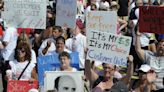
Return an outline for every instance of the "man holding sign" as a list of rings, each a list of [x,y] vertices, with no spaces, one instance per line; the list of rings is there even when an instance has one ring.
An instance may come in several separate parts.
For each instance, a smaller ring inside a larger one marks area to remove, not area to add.
[[[157,89],[159,89],[163,88],[163,83],[162,85],[164,73],[163,70],[164,72],[164,39],[160,40],[158,43],[157,48],[157,52],[153,52],[146,50],[144,50],[141,48],[140,39],[141,34],[137,31],[136,38],[136,48],[135,46],[136,51],[140,58],[143,62],[141,63],[146,63],[152,67],[150,68],[153,68],[157,74],[157,76],[158,76],[156,81],[155,82],[155,83],[157,87]]]

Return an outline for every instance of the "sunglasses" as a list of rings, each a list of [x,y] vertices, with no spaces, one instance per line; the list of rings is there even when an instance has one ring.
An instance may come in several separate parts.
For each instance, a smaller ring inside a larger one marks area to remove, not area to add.
[[[155,71],[154,70],[150,70],[146,73],[155,73]]]
[[[17,52],[21,52],[24,53],[26,51],[23,49],[17,49]]]

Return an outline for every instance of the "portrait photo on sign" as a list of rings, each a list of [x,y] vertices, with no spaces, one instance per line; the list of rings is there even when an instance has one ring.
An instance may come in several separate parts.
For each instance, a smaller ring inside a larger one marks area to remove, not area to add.
[[[83,75],[84,77],[84,72],[80,71],[73,72],[61,71],[46,71],[45,73],[44,84],[44,88],[46,92],[50,90],[53,90],[59,92],[84,92],[84,83],[82,79]]]

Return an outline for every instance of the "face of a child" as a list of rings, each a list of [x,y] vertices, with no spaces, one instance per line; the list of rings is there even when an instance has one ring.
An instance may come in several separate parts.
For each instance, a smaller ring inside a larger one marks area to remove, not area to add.
[[[62,56],[61,58],[60,56],[61,69],[64,70],[68,69],[70,66],[70,59],[66,56]]]

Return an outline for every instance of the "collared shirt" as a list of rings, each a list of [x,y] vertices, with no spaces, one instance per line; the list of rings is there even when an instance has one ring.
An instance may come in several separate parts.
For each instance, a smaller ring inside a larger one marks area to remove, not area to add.
[[[84,51],[86,48],[86,36],[85,36],[80,33],[77,35],[76,34],[76,38],[75,36],[76,40],[77,44],[76,42],[77,47],[76,45],[76,50],[79,54],[79,60],[80,58],[79,62],[80,60],[79,64],[80,66],[78,67],[83,68],[84,68],[85,55],[85,51]],[[72,50],[73,38],[70,38],[66,40],[66,45],[65,43],[66,47],[67,48],[69,48],[67,49]]]

